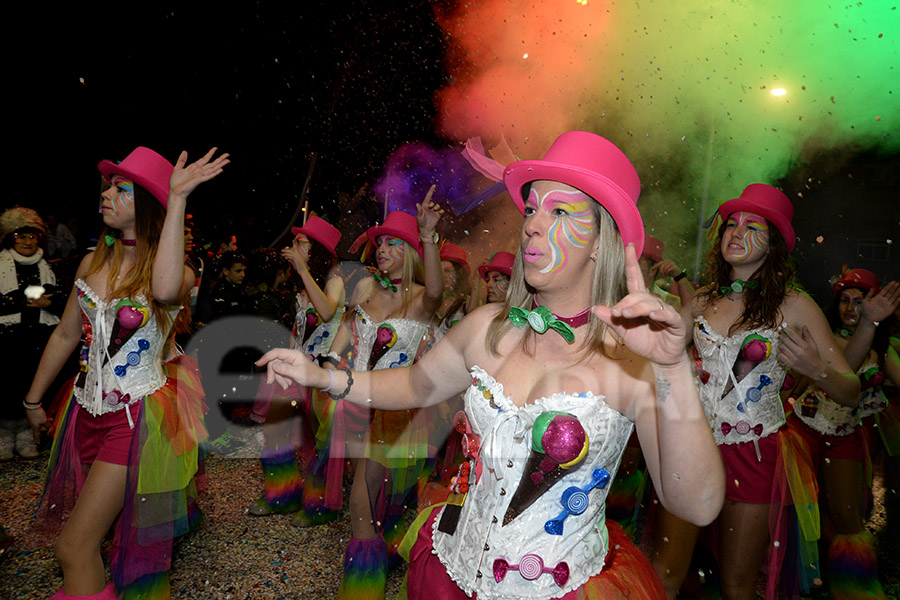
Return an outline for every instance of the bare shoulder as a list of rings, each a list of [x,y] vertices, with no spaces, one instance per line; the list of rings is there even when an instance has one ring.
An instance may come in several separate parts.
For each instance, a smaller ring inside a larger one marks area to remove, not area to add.
[[[84,276],[91,264],[93,260],[95,252],[91,251],[83,257],[77,269],[76,274],[76,278],[80,278]]]
[[[697,289],[690,298],[689,305],[691,318],[695,318],[705,312],[709,304],[709,297],[708,293],[710,289],[709,286],[704,286]]]
[[[351,299],[351,305],[355,305],[362,304],[371,297],[374,290],[374,278],[370,277],[366,277],[357,283],[353,291]]]
[[[813,299],[804,291],[797,289],[790,289],[786,295],[780,309],[784,318],[789,322],[794,322],[803,321],[810,311],[820,312],[820,309]]]

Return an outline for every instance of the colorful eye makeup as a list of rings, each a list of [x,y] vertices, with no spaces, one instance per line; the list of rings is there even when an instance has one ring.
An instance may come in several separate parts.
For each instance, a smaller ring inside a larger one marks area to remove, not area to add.
[[[749,213],[741,212],[729,217],[726,223],[729,228],[736,227],[743,224],[745,232],[742,240],[743,250],[734,256],[736,260],[746,260],[756,251],[765,252],[769,245],[770,236],[768,223],[756,216]]]
[[[112,217],[116,217],[118,213],[119,208],[134,208],[134,187],[133,183],[121,177],[116,176],[111,180],[111,185],[116,187],[116,191],[115,196],[111,199]]]
[[[539,272],[546,273],[557,271],[567,265],[571,248],[583,248],[588,245],[594,226],[594,219],[591,207],[592,199],[581,191],[552,190],[540,197],[535,189],[531,189],[527,204],[533,207],[542,207],[554,217],[547,234],[550,254],[550,263]]]

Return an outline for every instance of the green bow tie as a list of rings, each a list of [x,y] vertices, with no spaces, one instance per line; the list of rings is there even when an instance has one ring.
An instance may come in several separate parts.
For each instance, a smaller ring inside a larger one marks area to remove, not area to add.
[[[740,293],[744,291],[744,289],[755,289],[758,285],[758,281],[754,280],[746,282],[740,279],[737,279],[732,282],[730,286],[721,286],[720,291],[721,295],[726,295],[731,292]]]
[[[112,246],[115,242],[115,237],[114,237],[110,235],[105,235],[105,242],[108,247]]]
[[[393,292],[397,292],[397,287],[387,278],[381,275],[376,272],[372,274],[375,280],[379,282],[384,289],[389,289]]]
[[[518,307],[511,307],[509,317],[512,324],[520,329],[527,324],[538,333],[543,333],[549,329],[554,329],[570,344],[574,342],[575,338],[574,331],[571,326],[564,322],[559,320],[549,309],[544,306],[539,306],[534,310],[529,310]]]

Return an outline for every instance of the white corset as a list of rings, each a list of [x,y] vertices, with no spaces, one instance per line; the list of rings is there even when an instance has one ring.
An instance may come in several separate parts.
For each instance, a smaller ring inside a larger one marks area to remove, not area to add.
[[[887,406],[887,400],[880,386],[870,387],[862,391],[861,399],[856,407],[848,407],[837,403],[825,395],[818,387],[810,386],[804,392],[794,403],[794,412],[796,416],[813,430],[824,435],[846,436],[853,432],[862,418],[881,411]],[[863,374],[869,369],[878,367],[877,362],[870,362],[863,365],[856,373]]]
[[[102,301],[84,280],[78,279],[76,283],[78,301],[83,313],[86,339],[80,355],[81,370],[74,388],[75,398],[82,407],[94,416],[114,412],[158,390],[167,382],[162,369],[162,362],[168,358],[161,355],[180,306],[169,307],[170,323],[163,332],[154,318],[147,299],[142,295],[132,299]],[[121,310],[131,314],[135,329],[128,329],[116,315]],[[147,314],[141,324],[140,313]]]
[[[354,369],[360,371],[377,370],[411,365],[428,329],[428,324],[411,319],[393,318],[380,322],[374,322],[361,307],[357,306],[354,326],[357,338],[353,360]],[[370,370],[369,363],[370,356],[374,358],[373,352],[380,355]]]
[[[455,532],[450,534],[438,529],[446,506],[435,521],[433,551],[445,566],[449,575],[468,596],[477,593],[479,599],[547,599],[561,596],[580,587],[591,577],[602,571],[609,546],[608,532],[605,523],[605,506],[610,484],[590,488],[594,471],[605,472],[612,481],[633,428],[633,422],[607,405],[603,397],[589,393],[574,395],[561,392],[519,408],[505,394],[502,385],[476,365],[471,370],[474,379],[465,394],[465,410],[473,432],[480,437],[481,478],[468,489]],[[588,436],[589,446],[585,458],[561,472],[563,476],[547,487],[543,481],[531,487],[528,474],[523,478],[529,458],[539,455],[532,447],[532,430],[536,419],[545,411],[559,411],[575,416]],[[544,573],[531,580],[524,578],[520,571],[510,569],[499,583],[494,576],[494,561],[505,561],[510,565],[522,564],[525,555],[537,555],[548,570],[567,564],[569,577],[561,587],[552,573]],[[539,496],[510,520],[505,518],[521,482],[528,489],[537,488]],[[563,492],[572,487],[589,490],[581,499],[584,512],[568,514],[562,503]],[[561,535],[549,533],[547,523],[562,516]]]
[[[780,343],[776,329],[760,329],[725,337],[714,331],[704,317],[695,318],[693,334],[695,346],[702,361],[702,367],[709,375],[708,382],[700,384],[700,398],[717,444],[732,444],[755,441],[776,432],[785,423],[785,416],[779,392],[785,378],[785,368],[777,359],[777,350]],[[768,357],[758,363],[739,381],[732,370],[740,352],[743,341],[749,334],[757,334],[769,340],[772,346]],[[722,395],[729,383],[733,386],[723,399]]]
[[[297,294],[297,310],[292,335],[291,347],[302,351],[313,358],[329,353],[336,332],[341,323],[345,310],[343,306],[338,308],[330,321],[322,322],[312,303],[304,299],[301,294]],[[312,331],[307,331],[312,325]]]

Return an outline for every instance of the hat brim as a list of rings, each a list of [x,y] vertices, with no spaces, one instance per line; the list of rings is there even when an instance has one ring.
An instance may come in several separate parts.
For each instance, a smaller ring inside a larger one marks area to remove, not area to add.
[[[617,226],[624,245],[634,244],[637,256],[641,255],[644,243],[644,229],[641,215],[635,203],[621,187],[613,181],[597,172],[570,165],[539,160],[526,160],[513,163],[507,167],[504,177],[504,184],[520,213],[524,214],[523,186],[534,181],[543,180],[555,181],[569,185],[589,195],[609,212]]]
[[[302,234],[316,241],[328,250],[333,256],[337,257],[336,250],[330,246],[330,240],[327,240],[316,231],[314,230],[308,230],[302,227],[291,227],[291,231],[294,237],[300,234]]]
[[[719,206],[718,212],[724,222],[730,214],[737,212],[749,212],[764,217],[767,221],[775,226],[785,241],[788,253],[792,252],[796,243],[796,235],[790,220],[781,213],[747,199],[740,198],[736,198],[726,202]]]
[[[488,264],[489,265],[482,265],[478,267],[478,271],[483,280],[487,281],[487,272],[496,272],[504,274],[509,277],[511,277],[511,269],[503,266],[492,265]]]
[[[103,160],[98,165],[99,172],[105,177],[115,174],[120,175],[139,185],[146,190],[152,195],[167,209],[167,205],[169,190],[167,185],[164,189],[155,182],[138,173],[122,167],[121,165],[107,160]]]
[[[376,249],[378,247],[377,238],[381,236],[395,237],[404,241],[411,245],[416,251],[421,259],[423,257],[423,251],[420,243],[418,237],[411,238],[408,231],[393,228],[389,226],[381,225],[369,228],[366,233],[369,240]]]

